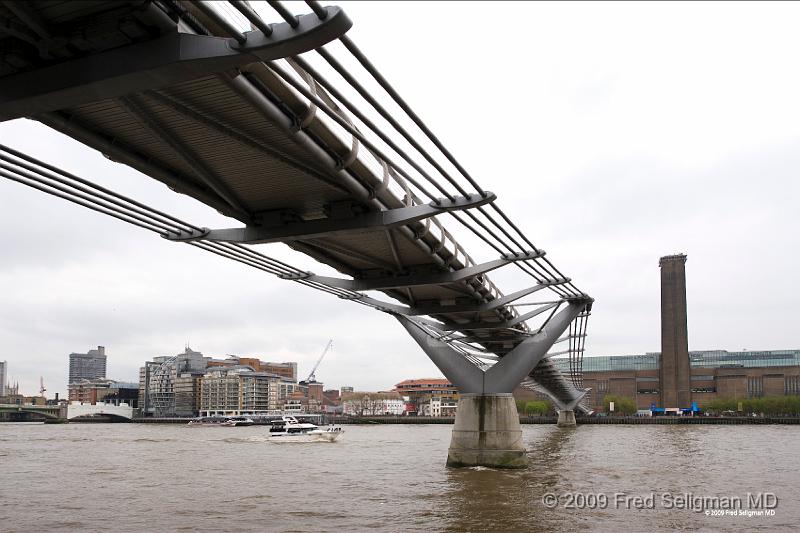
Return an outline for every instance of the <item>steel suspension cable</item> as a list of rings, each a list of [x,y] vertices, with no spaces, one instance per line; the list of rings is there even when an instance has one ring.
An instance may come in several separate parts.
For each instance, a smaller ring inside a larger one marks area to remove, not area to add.
[[[117,214],[108,210],[102,208],[89,202],[85,202],[63,193],[55,191],[37,183],[28,181],[23,178],[9,172],[0,169],[0,175],[6,178],[46,193],[98,212],[158,234],[162,234],[162,230],[142,223]]]
[[[469,195],[410,135],[402,126],[398,124],[384,108],[340,65],[324,48],[320,48],[316,51],[321,55],[346,79],[398,132],[462,194],[468,197]],[[315,69],[308,62],[297,56],[292,59],[304,70],[324,89],[340,102],[345,109],[352,113],[427,179],[432,182],[431,177],[426,173],[403,151],[394,143],[369,119],[349,100]],[[525,248],[500,224],[486,213],[485,209],[479,206],[478,210],[518,247],[521,253],[525,253]],[[511,253],[516,256],[520,255],[477,219],[469,210],[467,214]],[[500,253],[504,253],[487,240],[464,220],[456,216],[459,222],[481,238]],[[541,282],[535,274],[534,279]],[[559,294],[567,294],[567,291],[563,291]],[[519,265],[517,266],[524,271],[526,270]],[[533,246],[534,251],[538,252],[537,248]],[[536,272],[536,267],[530,266]],[[550,275],[544,274],[545,279]]]
[[[187,223],[170,215],[157,210],[151,207],[131,199],[125,197],[113,191],[49,164],[13,149],[0,143],[0,151],[4,151],[11,154],[16,158],[27,162],[34,166],[39,166],[53,173],[86,186],[93,188],[109,196],[117,198],[133,205],[139,208],[150,212],[162,218],[166,221],[170,221],[178,227],[182,226],[187,229],[194,230],[200,230],[200,228]]]
[[[111,203],[80,192],[73,192],[68,187],[58,184],[49,183],[36,176],[36,174],[27,171],[18,169],[0,162],[0,171],[2,171],[4,177],[20,182],[20,179],[15,179],[14,175],[21,177],[44,186],[75,198],[92,204],[103,210],[104,214],[110,214],[109,211],[113,212],[149,225],[156,229],[158,233],[171,232],[177,234],[178,232],[158,222],[116,206]],[[67,199],[71,199],[60,195],[57,196]],[[40,190],[44,190],[39,187],[34,187]],[[71,200],[75,203],[80,203],[77,201]],[[88,207],[86,204],[80,204]]]
[[[410,135],[406,130],[402,128],[380,104],[345,70],[337,60],[324,49],[317,49],[318,53],[352,85],[382,116],[394,126],[397,131],[401,133],[417,150],[430,163],[452,184],[463,194],[467,194],[455,181]],[[426,173],[404,152],[398,148],[396,144],[392,143],[383,133],[330,83],[306,62],[302,58],[294,57],[295,61],[314,78],[322,86],[337,98],[343,106],[353,113],[360,119],[374,132],[417,170],[422,174],[442,192],[446,194],[438,184]],[[435,137],[431,131],[419,120],[414,122],[426,133],[442,152],[459,170],[482,194],[485,194],[473,179],[467,174],[465,169],[461,166]],[[524,252],[524,247],[501,226],[494,218],[489,216],[482,207],[479,211],[508,238]],[[528,242],[535,251],[538,249],[535,246],[504,213],[500,210],[498,206],[492,205],[509,225],[524,239]],[[556,278],[558,273],[563,279],[565,276],[553,266],[549,259],[544,259],[546,265],[550,265],[557,274],[552,274],[546,266],[543,267],[545,278],[549,277]],[[323,107],[323,110],[344,128],[349,130],[346,124],[339,120],[337,115],[332,110],[326,109],[325,105],[319,106],[320,102],[314,101],[318,106]],[[295,83],[285,75],[281,78],[291,84],[308,98],[313,101],[310,94],[304,91],[302,87]],[[275,2],[273,6],[288,21],[287,17],[295,17],[286,9],[282,7],[279,3]],[[317,3],[310,3],[310,5],[319,18],[324,18],[325,11]],[[401,101],[402,99],[386,81],[386,86],[380,85],[392,96],[396,95]],[[416,116],[407,104],[403,101],[401,106],[412,119]],[[552,288],[554,292],[562,296],[569,295],[571,291],[558,288]],[[538,261],[534,260],[529,266],[535,272],[539,271],[534,265],[539,265]],[[382,78],[377,70],[373,66],[374,72],[369,72],[380,82],[375,75]],[[461,223],[477,234],[476,230],[468,225],[465,221],[460,219]],[[493,234],[494,238],[499,242],[508,247],[503,240]],[[581,294],[570,281],[569,285],[575,288],[576,293],[572,295]],[[409,181],[419,189],[419,184],[410,179]],[[370,70],[364,62],[360,61],[365,68],[369,71]],[[517,266],[524,271],[526,270],[520,265]],[[406,178],[410,178],[407,174],[403,174]],[[353,48],[355,43],[350,42]],[[363,143],[365,139],[360,139]],[[397,171],[402,171],[398,167]],[[535,274],[534,279],[538,278]],[[352,49],[348,48],[353,53]]]
[[[339,39],[342,43],[376,81],[393,99],[414,122],[426,135],[431,141],[460,172],[480,194],[485,195],[485,191],[479,185],[433,133],[424,123],[386,79],[374,66],[358,48],[352,40],[345,35]]]
[[[469,196],[466,190],[453,178],[447,172],[392,116],[328,51],[323,46],[315,50],[322,57],[388,122],[399,133],[463,196]],[[294,57],[299,65],[305,70],[324,88],[328,91],[350,111],[357,116],[377,134],[383,136],[374,124],[361,113],[356,106],[343,95],[311,65],[300,57]],[[485,192],[481,195],[486,196]]]
[[[387,156],[370,141],[364,137],[361,133],[343,119],[323,101],[304,87],[273,61],[263,62],[267,67],[292,86],[306,98],[311,101],[324,112],[349,133],[355,137],[378,156],[391,166],[422,193],[433,201],[438,203],[439,199],[431,193],[415,179],[411,176],[391,159]],[[435,181],[431,181],[431,184],[449,200],[454,200],[454,197],[445,189]]]

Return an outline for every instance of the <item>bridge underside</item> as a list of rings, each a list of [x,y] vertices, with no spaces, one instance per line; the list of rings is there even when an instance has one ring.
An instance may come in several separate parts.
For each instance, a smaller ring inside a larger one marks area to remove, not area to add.
[[[572,285],[512,223],[497,207],[494,195],[480,188],[426,129],[419,127],[462,176],[443,187],[429,174],[450,177],[438,159],[430,156],[323,46],[337,39],[380,85],[382,78],[345,34],[351,23],[340,9],[310,4],[314,12],[296,18],[278,10],[282,22],[269,23],[238,5],[250,28],[238,28],[218,11],[201,3],[165,0],[150,2],[0,2],[0,120],[30,117],[218,210],[241,226],[211,229],[187,225],[159,231],[167,239],[188,243],[259,268],[229,251],[247,245],[282,242],[347,276],[339,279],[298,271],[272,273],[396,315],[429,354],[429,344],[442,343],[450,356],[432,357],[444,374],[467,393],[506,394],[521,382],[549,395],[561,410],[574,409],[585,391],[580,387],[580,361],[591,299]],[[441,220],[470,230],[493,249],[485,262],[476,262]],[[20,157],[7,151],[0,156],[0,175],[28,184],[37,171],[29,160],[20,174]],[[524,273],[525,285],[508,294],[501,293],[486,273],[510,265]],[[396,130],[386,136],[338,86],[354,91]],[[556,368],[549,348],[563,340],[572,365],[569,378]],[[334,84],[312,65],[312,55],[346,83]],[[473,387],[474,378],[488,384],[484,374],[497,381],[491,390]],[[526,302],[525,298],[541,291],[551,294],[550,301]],[[408,157],[409,145],[426,161],[421,165]],[[451,368],[445,361],[455,358],[460,362]],[[405,149],[393,140],[403,137]]]

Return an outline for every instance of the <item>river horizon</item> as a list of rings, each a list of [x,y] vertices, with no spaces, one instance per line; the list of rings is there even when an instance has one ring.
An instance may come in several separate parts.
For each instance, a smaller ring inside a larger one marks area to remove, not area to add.
[[[459,469],[444,466],[451,425],[347,425],[342,441],[331,444],[275,444],[267,441],[268,427],[219,428],[153,424],[70,424],[0,423],[0,458],[4,481],[0,486],[0,522],[4,531],[97,531],[112,527],[118,531],[365,531],[549,531],[690,530],[695,531],[790,530],[800,523],[800,506],[796,495],[797,445],[800,429],[795,426],[646,426],[606,425],[561,429],[548,425],[522,425],[530,466],[522,470],[498,470],[480,467]],[[749,495],[772,494],[778,499],[770,514],[705,512],[725,499],[741,499],[747,512]],[[682,497],[690,508],[675,508]]]

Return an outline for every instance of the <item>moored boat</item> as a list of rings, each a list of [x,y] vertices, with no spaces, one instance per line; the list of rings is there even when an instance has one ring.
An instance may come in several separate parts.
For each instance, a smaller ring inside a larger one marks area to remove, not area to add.
[[[228,427],[249,426],[255,423],[251,420],[242,416],[208,416],[206,417],[199,417],[191,420],[187,425],[194,426]]]
[[[224,422],[221,425],[228,427],[233,427],[250,426],[254,424],[253,420],[243,416],[237,416],[233,417],[230,417]]]

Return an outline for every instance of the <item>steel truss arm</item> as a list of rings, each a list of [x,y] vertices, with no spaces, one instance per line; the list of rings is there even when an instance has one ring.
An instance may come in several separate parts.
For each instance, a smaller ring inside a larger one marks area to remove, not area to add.
[[[260,31],[251,31],[244,34],[244,43],[233,39],[176,32],[150,41],[130,45],[14,75],[0,79],[0,121],[35,115],[177,84],[260,61],[268,61],[300,54],[317,48],[343,35],[353,24],[339,7],[325,7],[329,15],[322,21],[315,13],[298,16],[299,23],[295,28],[286,23],[271,25],[272,31],[268,36]]]
[[[542,256],[545,252],[539,249],[539,253],[527,252],[516,256],[508,255],[496,260],[450,272],[430,273],[414,273],[384,278],[366,279],[357,279],[351,280],[318,275],[308,272],[302,274],[282,276],[286,279],[303,279],[347,290],[358,291],[393,289],[418,286],[450,284],[465,281],[511,263],[518,261],[530,260]]]
[[[567,402],[564,402],[554,397],[552,398],[556,406],[558,411],[574,410],[581,402],[589,391],[590,389],[579,391],[578,390],[578,394],[571,400]]]
[[[454,322],[447,325],[444,329],[446,331],[461,331],[481,329],[482,330],[505,329],[513,327],[544,312],[559,306],[561,302],[556,302],[538,308],[513,318],[509,320],[497,322],[482,321],[459,324]]]
[[[164,125],[157,122],[144,106],[131,96],[121,98],[117,101],[133,116],[148,129],[150,134],[167,144],[193,171],[197,178],[243,216],[249,212],[239,199],[224,185],[219,177],[195,154],[182,142],[174,135],[170,133]]]
[[[477,304],[459,304],[449,305],[445,304],[437,305],[419,305],[408,309],[408,312],[403,313],[411,316],[426,315],[448,313],[470,313],[491,311],[501,307],[506,306],[524,297],[547,287],[564,284],[570,282],[569,278],[564,279],[548,280],[538,284],[495,299],[489,302]]]
[[[292,222],[279,226],[268,227],[258,226],[204,231],[204,234],[188,233],[168,237],[169,239],[179,241],[206,240],[255,244],[303,240],[390,229],[435,216],[446,212],[467,209],[487,204],[497,199],[494,194],[490,193],[485,198],[478,195],[471,197],[456,197],[452,200],[441,199],[437,202],[375,212],[366,213],[343,219],[330,218],[306,221]]]
[[[536,366],[540,362],[554,342],[569,326],[572,321],[585,307],[589,301],[577,300],[569,303],[567,307],[556,315],[536,334],[524,340],[489,369],[484,372],[466,359],[463,355],[444,342],[429,335],[411,319],[401,315],[395,316],[446,377],[464,393],[486,394],[511,392]]]

